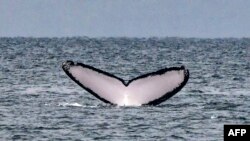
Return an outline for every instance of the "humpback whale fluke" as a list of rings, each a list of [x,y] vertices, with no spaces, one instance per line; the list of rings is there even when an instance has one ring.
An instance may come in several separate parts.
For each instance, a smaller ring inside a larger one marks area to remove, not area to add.
[[[80,63],[75,63],[71,61],[67,61],[62,64],[62,67],[66,74],[79,85],[87,91],[96,97],[104,102],[121,106],[129,106],[152,105],[157,105],[171,97],[182,89],[187,82],[189,77],[189,71],[183,66],[179,67],[165,68],[151,73],[145,74],[130,80],[126,83],[124,80],[109,73],[98,69],[88,65]]]

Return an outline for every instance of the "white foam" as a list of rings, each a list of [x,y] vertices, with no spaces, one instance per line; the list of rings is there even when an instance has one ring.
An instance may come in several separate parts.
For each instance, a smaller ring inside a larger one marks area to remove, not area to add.
[[[84,106],[80,104],[75,102],[74,103],[70,103],[64,102],[66,103],[59,103],[58,106],[63,106],[64,107],[68,106],[77,107],[82,107]]]
[[[212,115],[211,118],[212,119],[216,119],[218,117],[216,115]]]

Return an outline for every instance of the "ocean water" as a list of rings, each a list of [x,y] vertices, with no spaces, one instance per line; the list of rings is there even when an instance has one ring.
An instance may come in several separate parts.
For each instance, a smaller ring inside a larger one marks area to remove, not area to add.
[[[144,141],[163,140],[223,140],[223,124],[250,124],[250,38],[234,39],[235,38],[220,39],[173,38],[90,38],[86,37],[58,38],[18,38],[0,38],[0,140],[81,140],[85,141],[96,140],[140,140]],[[190,78],[187,84],[181,91],[171,98],[157,106],[129,107],[118,107],[105,104],[88,93],[72,81],[61,69],[61,65],[66,59],[87,64],[111,73],[126,80],[131,79],[136,76],[163,68],[184,65],[190,70]]]

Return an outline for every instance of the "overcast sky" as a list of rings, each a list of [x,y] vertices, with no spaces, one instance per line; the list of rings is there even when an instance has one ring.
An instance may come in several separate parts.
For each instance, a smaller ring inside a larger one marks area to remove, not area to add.
[[[205,38],[226,37],[250,37],[250,0],[0,0],[0,37],[26,36],[43,37],[87,36],[92,37],[115,37],[119,36],[138,37],[148,37],[153,36],[164,37],[168,36],[173,37],[201,37]]]

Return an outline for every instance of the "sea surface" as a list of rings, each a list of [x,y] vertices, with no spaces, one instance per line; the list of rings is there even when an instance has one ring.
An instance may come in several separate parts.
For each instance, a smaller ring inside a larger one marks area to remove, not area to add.
[[[0,141],[11,140],[80,140],[85,141],[98,140],[131,141],[135,140],[144,141],[164,140],[174,141],[178,140],[199,141],[213,141],[223,140],[223,124],[250,124],[250,38],[234,39],[236,38],[216,39],[176,38],[94,38],[82,37],[60,38],[27,38],[17,37],[15,38],[0,38]],[[188,83],[181,91],[171,98],[157,106],[127,107],[121,107],[105,104],[84,90],[70,79],[60,67],[65,60],[70,60],[87,64],[111,73],[128,81],[137,76],[164,68],[184,65],[189,69],[190,75]]]

